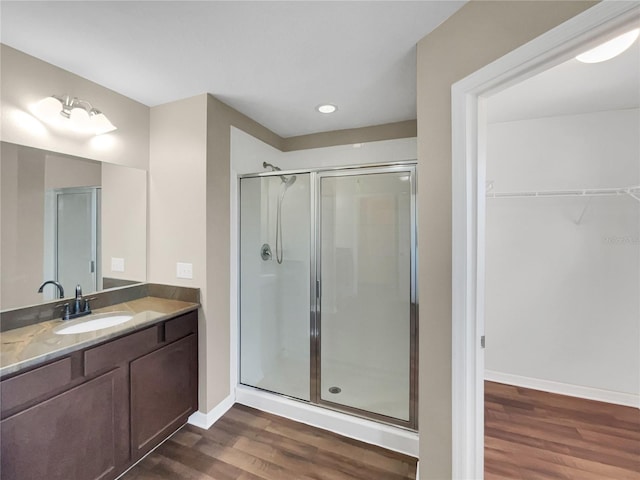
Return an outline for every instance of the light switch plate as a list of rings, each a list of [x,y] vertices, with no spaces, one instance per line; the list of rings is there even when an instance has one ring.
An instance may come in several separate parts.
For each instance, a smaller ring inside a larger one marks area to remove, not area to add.
[[[121,258],[112,257],[111,260],[111,271],[114,272],[124,272],[125,270],[124,260],[125,259]]]
[[[187,263],[177,262],[177,278],[190,279],[194,278],[193,277],[193,268],[192,263]]]

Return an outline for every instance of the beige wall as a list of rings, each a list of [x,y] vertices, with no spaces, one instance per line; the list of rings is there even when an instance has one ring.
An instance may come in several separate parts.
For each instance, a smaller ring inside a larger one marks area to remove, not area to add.
[[[236,127],[265,142],[276,148],[280,147],[282,139],[267,129],[213,97],[209,95],[207,115],[207,279],[208,286],[207,299],[209,310],[209,324],[212,329],[207,333],[208,365],[206,412],[211,409],[230,394],[230,227],[230,161],[231,151],[230,142],[231,126]]]
[[[101,163],[89,161],[84,159],[79,159],[53,154],[46,152],[41,152],[44,157],[45,171],[45,182],[44,186],[45,190],[61,188],[96,186],[101,186]]]
[[[417,81],[419,201],[419,243],[429,247],[421,249],[419,258],[420,330],[420,384],[419,388],[420,460],[421,479],[451,479],[451,194],[451,88],[452,84],[593,5],[594,2],[569,2],[515,1],[511,2],[473,1],[466,5],[434,31],[419,42],[417,52]]]
[[[207,95],[201,95],[184,100],[178,101],[152,108],[150,126],[149,203],[148,281],[152,282],[200,288],[202,305],[200,316],[200,409],[206,399],[208,352],[205,341],[209,332],[206,275],[206,259],[207,255],[206,236],[207,231],[206,214]],[[176,272],[176,262],[193,263],[193,279],[177,279]]]
[[[102,276],[113,278],[136,281],[146,281],[147,257],[146,253],[147,239],[147,171],[106,163],[102,163],[101,230],[102,252]],[[111,257],[122,258],[125,262],[125,272],[111,272]]]
[[[45,165],[43,152],[33,149],[20,148],[3,142],[1,146],[0,159],[1,182],[0,199],[2,225],[0,263],[1,290],[0,295],[0,309],[4,309],[40,303],[43,295],[37,293],[37,289],[42,282],[43,272],[44,204]]]
[[[415,119],[406,121],[366,127],[325,132],[294,137],[290,137],[283,139],[281,150],[288,151],[303,150],[333,146],[405,138],[412,138],[417,136],[417,127]]]
[[[149,156],[149,108],[126,97],[97,84],[28,55],[5,45],[0,45],[2,68],[0,72],[0,85],[1,121],[0,140],[101,161],[147,169]],[[115,132],[97,137],[80,136],[56,131],[36,120],[30,113],[29,106],[52,94],[68,94],[90,102],[97,108],[102,110],[117,128]]]
[[[201,95],[191,98],[152,108],[149,186],[149,281],[201,288],[200,335],[200,382],[199,409],[206,414],[230,394],[230,340],[229,325],[230,265],[230,128],[234,125],[271,144],[279,145],[281,139],[273,133],[209,95]],[[176,278],[176,262],[193,263],[193,280]]]

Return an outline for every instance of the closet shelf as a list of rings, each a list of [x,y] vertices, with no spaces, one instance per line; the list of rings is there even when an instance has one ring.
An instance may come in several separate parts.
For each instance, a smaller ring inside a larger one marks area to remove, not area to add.
[[[488,198],[520,198],[543,197],[592,197],[615,196],[628,195],[640,202],[640,185],[627,187],[616,188],[594,189],[566,190],[544,191],[531,191],[509,192],[495,192],[491,190],[494,182],[488,182],[486,196]]]

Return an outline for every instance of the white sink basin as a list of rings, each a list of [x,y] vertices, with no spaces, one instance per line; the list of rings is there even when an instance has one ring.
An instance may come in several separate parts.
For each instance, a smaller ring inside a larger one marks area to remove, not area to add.
[[[82,333],[95,331],[111,327],[122,324],[132,319],[133,315],[128,312],[108,312],[100,314],[92,315],[87,317],[74,320],[55,329],[54,332],[61,335]]]

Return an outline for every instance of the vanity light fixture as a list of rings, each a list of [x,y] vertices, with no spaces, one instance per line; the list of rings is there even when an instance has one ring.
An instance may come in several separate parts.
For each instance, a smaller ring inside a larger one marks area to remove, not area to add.
[[[41,119],[50,124],[62,126],[77,132],[98,135],[110,132],[117,129],[102,112],[92,106],[89,102],[67,95],[58,96],[53,95],[42,100],[35,105],[34,111]]]
[[[337,106],[336,106],[332,104],[321,104],[316,107],[317,111],[323,114],[328,114],[333,113],[337,110]]]
[[[635,29],[630,31],[616,37],[594,48],[575,57],[579,61],[583,63],[599,63],[613,58],[619,55],[628,49],[637,39],[640,34],[640,28]]]

